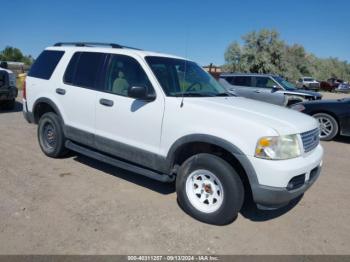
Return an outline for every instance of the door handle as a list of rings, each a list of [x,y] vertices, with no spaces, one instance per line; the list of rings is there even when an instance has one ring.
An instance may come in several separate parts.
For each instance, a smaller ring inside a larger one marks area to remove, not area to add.
[[[112,100],[104,99],[103,98],[99,100],[100,104],[105,106],[112,107],[114,103]]]
[[[66,90],[61,88],[57,88],[56,91],[56,93],[61,95],[65,95],[66,91]]]
[[[255,93],[261,93],[261,91],[259,90],[254,90]]]

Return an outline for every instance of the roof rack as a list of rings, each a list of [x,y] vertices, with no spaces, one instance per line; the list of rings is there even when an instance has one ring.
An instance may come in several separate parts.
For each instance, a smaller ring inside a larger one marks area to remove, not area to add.
[[[112,48],[123,48],[130,49],[141,50],[141,49],[130,47],[125,46],[113,43],[107,43],[89,42],[57,42],[59,43],[55,43],[54,46],[64,46],[68,45],[72,46],[85,47],[104,46],[108,46]]]

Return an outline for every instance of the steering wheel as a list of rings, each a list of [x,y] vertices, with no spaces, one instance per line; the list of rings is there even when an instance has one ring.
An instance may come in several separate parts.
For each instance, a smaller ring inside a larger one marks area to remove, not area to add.
[[[195,82],[193,83],[188,87],[186,91],[189,92],[191,92],[196,91],[194,87],[197,85],[199,86],[199,90],[203,89],[202,88],[202,84],[199,82]]]

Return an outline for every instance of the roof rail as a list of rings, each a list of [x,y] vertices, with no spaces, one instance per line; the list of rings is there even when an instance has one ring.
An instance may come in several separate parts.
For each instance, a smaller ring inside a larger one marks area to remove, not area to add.
[[[66,45],[84,47],[102,46],[109,46],[112,48],[125,48],[130,49],[141,50],[136,48],[124,46],[118,44],[112,43],[107,43],[89,42],[57,42],[59,43],[55,43],[54,46],[66,46]]]

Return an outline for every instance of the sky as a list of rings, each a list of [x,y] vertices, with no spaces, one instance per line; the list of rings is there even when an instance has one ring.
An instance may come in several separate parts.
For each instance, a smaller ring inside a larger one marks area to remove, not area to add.
[[[202,65],[212,63],[219,65],[224,64],[224,53],[229,44],[234,41],[241,41],[241,36],[252,31],[257,31],[263,28],[276,29],[280,34],[281,38],[289,44],[297,43],[303,45],[307,51],[324,58],[329,57],[337,57],[342,60],[350,61],[350,0],[278,0],[247,0],[243,1],[227,0],[185,0],[148,0],[140,1],[134,0],[64,1],[33,1],[1,0],[1,20],[0,51],[6,46],[13,46],[21,49],[24,54],[37,57],[44,48],[57,42],[70,41],[111,42],[153,51],[172,54],[188,58],[197,62]]]

